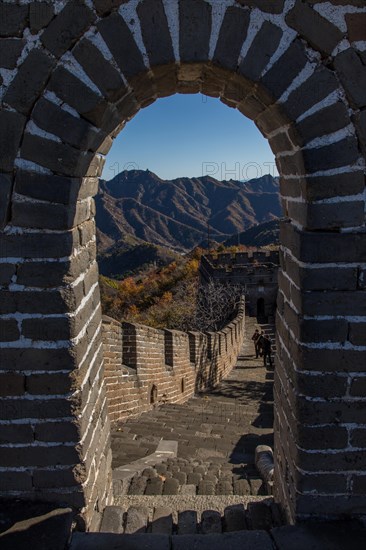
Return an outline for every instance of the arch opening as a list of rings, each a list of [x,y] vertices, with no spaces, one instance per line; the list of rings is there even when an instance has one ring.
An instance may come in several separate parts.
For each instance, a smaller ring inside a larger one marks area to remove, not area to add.
[[[111,504],[111,477],[108,421],[102,379],[100,304],[95,257],[94,205],[92,200],[105,157],[116,135],[137,111],[157,98],[177,93],[201,93],[216,97],[255,121],[276,154],[286,221],[281,225],[281,267],[277,315],[278,355],[275,384],[276,420],[275,493],[292,521],[322,515],[326,504],[328,517],[360,515],[364,505],[363,476],[346,469],[354,453],[338,420],[334,422],[334,402],[350,426],[361,424],[356,407],[348,408],[349,389],[360,407],[364,393],[353,376],[364,362],[365,344],[360,318],[364,316],[365,236],[364,162],[364,85],[355,82],[352,74],[364,75],[364,64],[356,43],[328,18],[305,5],[273,7],[252,12],[245,1],[226,8],[220,24],[211,25],[215,16],[208,1],[180,2],[177,14],[166,14],[162,3],[158,2],[159,34],[152,22],[147,2],[140,2],[136,19],[141,31],[131,31],[120,12],[100,1],[82,5],[77,36],[55,32],[55,25],[67,26],[71,2],[56,15],[14,70],[1,90],[4,107],[1,131],[7,133],[1,165],[1,265],[1,322],[5,327],[0,357],[6,376],[14,376],[6,405],[3,422],[13,419],[15,401],[17,420],[34,419],[31,441],[60,452],[57,467],[75,481],[75,465],[79,467],[75,485],[66,487],[59,478],[49,450],[34,464],[28,427],[8,437],[19,437],[24,448],[24,479],[20,483],[16,469],[2,494],[15,494],[21,498],[62,499],[83,513],[87,526],[97,525],[94,503]],[[310,9],[331,45],[298,28],[296,10]],[[348,485],[324,486],[328,471]],[[331,470],[324,471],[324,456],[329,449],[338,459],[326,465]],[[22,94],[25,76],[37,68],[29,88]],[[15,35],[26,27],[28,19],[22,14]],[[97,36],[83,35],[94,22]],[[25,11],[28,7],[6,4],[6,9]],[[102,37],[106,56],[94,45]],[[65,438],[67,432],[70,454],[60,444]],[[249,26],[253,31],[251,44],[246,38]],[[12,446],[6,449],[12,469]],[[328,449],[316,445],[316,441],[327,441]],[[171,25],[172,17],[178,17],[180,25]],[[41,430],[46,425],[54,440]],[[253,28],[257,16],[261,24]],[[69,52],[78,64],[70,62]]]

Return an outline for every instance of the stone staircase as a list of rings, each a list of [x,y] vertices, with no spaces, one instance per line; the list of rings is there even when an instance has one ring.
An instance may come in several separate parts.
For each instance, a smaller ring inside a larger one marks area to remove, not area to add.
[[[165,404],[136,418],[130,418],[116,427],[112,434],[115,506],[106,507],[99,533],[74,533],[70,550],[149,548],[153,549],[178,548],[230,548],[261,549],[273,548],[270,532],[283,524],[280,511],[270,495],[272,488],[262,480],[254,464],[255,449],[259,445],[273,446],[273,369],[264,366],[262,358],[255,358],[251,336],[257,326],[273,338],[273,327],[257,325],[256,320],[248,318],[247,332],[235,369],[215,388],[192,398],[183,404]]]

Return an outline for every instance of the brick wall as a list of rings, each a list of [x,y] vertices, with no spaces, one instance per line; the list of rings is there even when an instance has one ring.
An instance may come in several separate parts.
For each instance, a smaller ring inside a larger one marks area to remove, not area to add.
[[[245,328],[245,310],[243,301],[234,319],[218,333],[183,332],[170,330],[160,330],[137,324],[121,323],[107,316],[103,316],[103,338],[104,376],[110,421],[114,423],[132,415],[137,415],[161,403],[183,403],[196,392],[214,386],[234,367],[243,340]]]

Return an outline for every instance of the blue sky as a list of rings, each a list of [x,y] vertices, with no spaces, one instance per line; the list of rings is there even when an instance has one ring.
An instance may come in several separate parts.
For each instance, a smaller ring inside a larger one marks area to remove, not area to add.
[[[277,175],[273,155],[267,141],[260,133],[252,121],[242,115],[239,111],[229,108],[217,99],[198,94],[190,95],[177,94],[167,98],[163,98],[141,111],[131,120],[117,137],[107,157],[102,177],[108,180],[124,169],[148,169],[164,179],[171,179],[182,176],[197,177],[208,174],[220,180],[229,179],[249,179],[269,173]]]

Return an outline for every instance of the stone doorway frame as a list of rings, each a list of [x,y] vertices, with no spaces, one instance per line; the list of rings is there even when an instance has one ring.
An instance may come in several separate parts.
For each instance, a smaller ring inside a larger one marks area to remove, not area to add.
[[[111,501],[111,472],[110,437],[103,376],[100,303],[95,249],[94,199],[105,156],[115,137],[130,118],[157,98],[177,93],[199,93],[215,97],[252,119],[271,145],[281,176],[281,196],[287,221],[281,224],[281,263],[277,320],[277,360],[275,384],[275,420],[276,496],[291,521],[312,517],[364,514],[365,507],[366,469],[359,452],[365,448],[364,418],[366,345],[364,333],[366,312],[365,153],[366,64],[364,51],[358,50],[357,17],[365,17],[365,4],[352,0],[349,12],[337,3],[332,14],[313,6],[322,2],[247,0],[234,1],[177,0],[76,0],[72,3],[44,6],[1,4],[6,40],[5,79],[1,88],[0,233],[0,317],[1,329],[0,358],[3,381],[2,428],[6,442],[0,445],[3,466],[1,496],[65,502],[80,511],[88,529],[97,526],[101,509]]]

